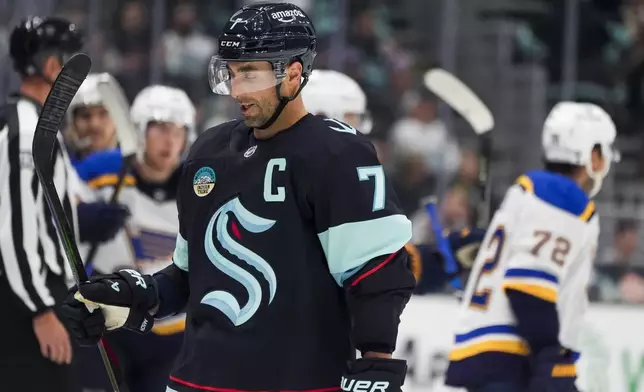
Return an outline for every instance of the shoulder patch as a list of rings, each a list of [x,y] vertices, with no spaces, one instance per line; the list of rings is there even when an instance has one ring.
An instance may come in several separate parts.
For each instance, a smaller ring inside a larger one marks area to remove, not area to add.
[[[521,176],[516,180],[516,184],[526,192],[533,194],[541,200],[555,207],[577,216],[584,221],[589,221],[595,213],[595,204],[588,197],[586,193],[574,182],[569,178],[559,174],[545,171],[533,171]]]

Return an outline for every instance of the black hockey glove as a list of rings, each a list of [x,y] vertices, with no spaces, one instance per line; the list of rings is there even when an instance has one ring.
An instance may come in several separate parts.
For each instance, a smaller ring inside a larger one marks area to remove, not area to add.
[[[366,358],[361,358],[350,363],[347,371],[343,376],[341,380],[341,390],[349,392],[362,392],[366,391],[381,392],[400,392],[406,376],[407,368],[406,361],[394,359]]]
[[[578,391],[575,385],[576,376],[574,360],[570,351],[557,346],[541,349],[532,359],[532,366],[531,377],[528,392],[576,392]]]
[[[81,242],[86,243],[101,243],[106,242],[114,238],[119,231],[123,228],[127,219],[131,215],[126,206],[118,204],[110,204],[102,202],[96,203],[79,203],[77,208],[79,232]]]
[[[141,333],[148,332],[153,326],[154,318],[149,312],[158,305],[156,282],[150,275],[141,275],[137,271],[126,269],[107,275],[99,275],[92,277],[89,281],[71,289],[61,308],[63,320],[72,334],[81,345],[92,345],[97,343],[105,331],[122,328]]]

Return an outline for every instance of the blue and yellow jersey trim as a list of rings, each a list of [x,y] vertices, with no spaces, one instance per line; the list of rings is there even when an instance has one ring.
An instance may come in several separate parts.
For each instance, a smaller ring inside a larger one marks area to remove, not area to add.
[[[108,186],[113,186],[117,185],[119,177],[117,174],[105,174],[91,180],[87,183],[90,188],[96,189]],[[123,185],[128,186],[132,186],[136,185],[136,180],[134,176],[128,174],[124,177],[123,181]]]
[[[566,349],[567,348],[562,348],[561,351],[562,357],[562,361],[554,365],[551,372],[551,376],[554,378],[573,378],[577,376],[577,372],[576,363],[580,357],[580,353]]]
[[[556,303],[558,292],[558,279],[556,276],[541,270],[518,268],[511,268],[506,271],[502,287],[504,290],[511,289],[531,295],[552,303]]]
[[[571,179],[565,176],[559,174],[546,171],[531,171],[526,174],[521,176],[516,180],[516,184],[526,192],[534,195],[541,200],[555,207],[577,216],[582,220],[588,222],[594,215],[596,211],[595,203],[589,199],[587,194]]]
[[[74,162],[74,166],[80,178],[87,183],[90,188],[101,188],[107,186],[115,186],[118,182],[118,175],[123,164],[123,158],[119,149],[103,151],[94,153],[83,159]],[[136,183],[135,177],[129,174],[124,177],[124,186],[134,186]]]
[[[449,355],[450,361],[459,361],[470,358],[483,353],[497,352],[521,356],[526,356],[530,354],[529,345],[520,336],[516,327],[509,325],[493,325],[476,329],[466,333],[456,335],[454,347]]]

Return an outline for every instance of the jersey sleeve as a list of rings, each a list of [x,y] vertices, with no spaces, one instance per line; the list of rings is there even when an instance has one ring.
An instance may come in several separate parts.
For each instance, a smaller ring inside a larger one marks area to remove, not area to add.
[[[177,235],[175,247],[172,258],[174,265],[183,271],[188,272],[188,244],[187,240],[185,216],[184,211],[181,192],[178,192],[176,202],[177,202],[177,206],[179,225],[179,231]],[[181,182],[183,179],[183,172],[181,178],[178,188],[182,190]]]
[[[180,313],[185,309],[190,294],[188,272],[189,268],[188,257],[188,244],[186,230],[186,224],[181,192],[177,192],[177,205],[179,225],[179,232],[177,235],[175,247],[172,258],[173,263],[167,267],[153,275],[157,283],[157,287],[159,298],[159,305],[154,317],[160,319]],[[178,188],[182,190],[181,183],[183,179],[183,174],[179,182]]]
[[[315,189],[313,214],[319,239],[325,254],[330,272],[340,286],[371,260],[400,251],[411,238],[411,223],[402,213],[397,199],[372,146],[367,142],[357,142],[348,143],[330,158],[322,173]]]

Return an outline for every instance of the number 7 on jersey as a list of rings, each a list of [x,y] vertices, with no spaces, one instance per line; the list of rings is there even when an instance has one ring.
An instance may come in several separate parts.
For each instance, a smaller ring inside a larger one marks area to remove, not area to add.
[[[358,176],[360,181],[369,181],[373,176],[374,182],[374,187],[373,206],[372,211],[378,211],[383,209],[385,204],[385,179],[383,167],[380,164],[375,166],[368,166],[358,167],[357,170]]]

